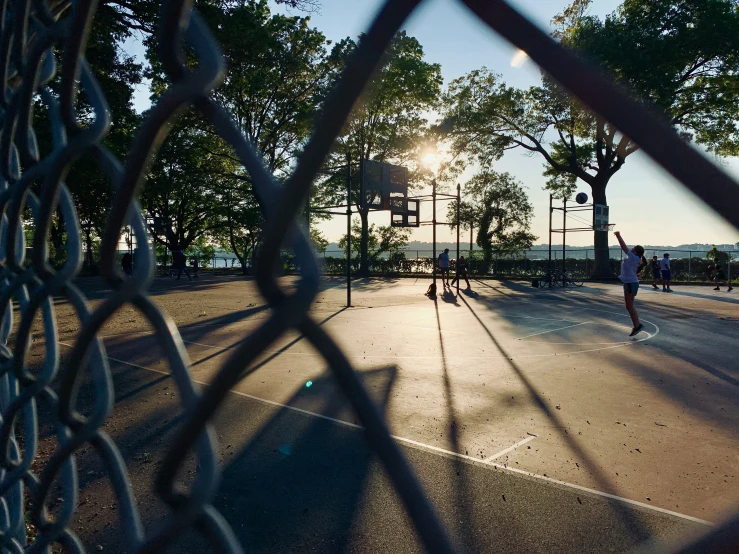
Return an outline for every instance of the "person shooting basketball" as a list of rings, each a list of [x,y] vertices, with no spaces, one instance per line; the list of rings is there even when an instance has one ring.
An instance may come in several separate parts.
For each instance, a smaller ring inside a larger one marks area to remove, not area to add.
[[[623,284],[625,305],[633,324],[633,329],[629,336],[633,337],[643,330],[644,326],[640,321],[637,313],[634,307],[634,302],[639,286],[638,272],[644,255],[644,248],[637,244],[631,251],[622,238],[620,232],[616,231],[615,235],[622,249],[627,255],[622,262],[621,271],[619,278]]]

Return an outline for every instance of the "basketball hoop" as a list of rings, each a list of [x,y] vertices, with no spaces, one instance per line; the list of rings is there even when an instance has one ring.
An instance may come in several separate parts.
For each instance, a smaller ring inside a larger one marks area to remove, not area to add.
[[[598,225],[594,225],[593,229],[596,231],[612,232],[615,228],[615,224],[600,224]]]

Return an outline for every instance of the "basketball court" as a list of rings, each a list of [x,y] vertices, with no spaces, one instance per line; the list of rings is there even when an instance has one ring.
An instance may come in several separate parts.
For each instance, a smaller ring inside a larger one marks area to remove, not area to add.
[[[630,340],[631,326],[618,285],[589,284],[581,288],[534,289],[522,282],[472,281],[472,290],[425,298],[428,279],[366,280],[353,282],[353,307],[345,308],[345,281],[326,279],[311,313],[334,336],[362,376],[453,536],[470,552],[538,551],[543,552],[627,552],[648,540],[673,541],[705,530],[736,505],[739,470],[739,379],[734,356],[739,298],[694,287],[668,294],[641,288],[636,304],[647,330]],[[295,333],[272,345],[241,381],[219,413],[216,429],[226,474],[217,503],[243,542],[258,551],[414,552],[422,550],[389,482],[364,443],[355,417],[335,385],[325,361]],[[148,483],[167,448],[178,417],[176,391],[155,339],[132,308],[125,308],[102,332],[115,377],[116,411],[105,429],[120,446],[140,484]],[[235,347],[269,315],[251,280],[204,277],[198,282],[181,284],[161,278],[155,282],[153,298],[175,319],[191,359],[193,378],[205,386]],[[98,516],[100,542],[115,551],[115,535]],[[93,299],[104,294],[95,280],[82,284]],[[61,328],[60,343],[72,344],[76,328]],[[81,494],[105,495],[92,482]],[[77,517],[85,523],[90,515],[83,504]],[[68,306],[58,305],[60,322]]]

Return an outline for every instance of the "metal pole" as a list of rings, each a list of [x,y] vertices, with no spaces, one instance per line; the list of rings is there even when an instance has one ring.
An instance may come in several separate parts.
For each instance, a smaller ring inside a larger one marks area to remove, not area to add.
[[[456,290],[458,296],[459,294],[460,277],[459,270],[459,264],[460,254],[459,250],[460,238],[460,212],[461,190],[460,184],[457,184],[457,202],[456,217],[457,237],[456,235],[457,243],[457,250],[456,254],[457,258],[456,269]]]
[[[550,194],[549,213],[549,236],[548,259],[548,266],[547,270],[551,272],[552,268],[552,228],[553,206],[553,196],[554,195]],[[550,285],[551,283],[551,277],[550,279]]]
[[[346,306],[351,308],[351,218],[352,214],[351,207],[351,159],[349,155],[347,158],[347,208],[346,212],[347,218],[347,259],[346,264],[347,286],[347,297]]]
[[[691,282],[692,280],[692,251],[689,251],[688,268],[688,281]]]
[[[562,251],[563,255],[562,272],[564,273],[566,270],[566,252],[565,248],[566,240],[566,204],[567,200],[564,197],[563,204],[563,227],[562,236],[563,240]]]
[[[436,182],[435,178],[432,182],[432,218],[433,240],[433,273],[432,277],[434,286],[436,283],[436,217]]]

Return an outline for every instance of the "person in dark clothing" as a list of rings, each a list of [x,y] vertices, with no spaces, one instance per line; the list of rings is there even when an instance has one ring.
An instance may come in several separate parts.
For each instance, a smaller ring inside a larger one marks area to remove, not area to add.
[[[658,290],[657,282],[661,279],[661,270],[660,263],[656,255],[652,257],[651,267],[653,280],[652,281],[652,285],[654,289]]]
[[[128,277],[132,277],[133,263],[133,256],[128,252],[123,255],[121,261],[121,265],[124,272]]]
[[[177,280],[180,280],[183,271],[191,282],[192,278],[186,264],[186,258],[182,250],[178,250],[173,252],[173,268],[177,270]]]
[[[452,280],[451,285],[452,287],[459,280],[464,279],[467,285],[467,289],[471,289],[470,283],[468,279],[468,274],[469,268],[468,263],[464,256],[460,256],[459,260],[457,262],[457,273],[454,279]]]
[[[195,256],[192,263],[193,267],[193,278],[198,278],[199,266],[199,259]]]

